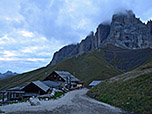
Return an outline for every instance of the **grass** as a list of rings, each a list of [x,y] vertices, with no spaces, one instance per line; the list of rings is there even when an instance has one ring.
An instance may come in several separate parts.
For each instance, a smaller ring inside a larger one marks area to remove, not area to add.
[[[0,110],[0,113],[5,113],[5,112]]]
[[[55,96],[52,98],[55,99],[60,98],[60,97],[65,95],[65,93],[61,92],[55,93]]]
[[[92,88],[87,94],[92,97],[100,101],[116,106],[122,108],[126,110],[133,111],[138,113],[147,114],[152,114],[152,73],[152,67],[149,66],[152,66],[152,60],[149,60],[149,63],[145,64],[142,66],[134,70],[129,72],[130,73],[123,74],[117,77],[107,80],[104,82]],[[146,69],[147,68],[149,69]]]
[[[121,72],[104,59],[104,53],[103,55],[104,49],[103,47],[102,49],[91,51],[93,52],[85,53],[81,55],[64,60],[57,64],[53,66],[44,67],[25,73],[12,77],[2,80],[0,80],[0,90],[6,90],[6,89],[18,86],[23,85],[32,81],[38,80],[42,80],[46,77],[46,73],[49,74],[54,70],[60,70],[67,71],[71,73],[81,80],[84,81],[86,87],[89,83],[94,80],[103,80],[108,79],[119,74],[121,74]]]
[[[64,70],[69,71],[73,74],[79,78],[79,79],[84,81],[86,87],[92,80],[104,80],[110,78],[119,74],[120,74],[119,70],[114,67],[105,60],[103,56],[103,52],[101,51],[94,51],[91,53],[86,53],[77,57],[75,57],[62,61],[58,64],[57,63],[56,69],[59,70]]]
[[[146,61],[152,57],[152,49],[149,48],[145,49],[130,50],[128,49],[116,47],[112,45],[108,45],[107,48],[104,53],[104,56],[109,63],[110,61],[110,63],[121,71],[123,72],[127,72],[132,70],[140,66],[146,62]]]

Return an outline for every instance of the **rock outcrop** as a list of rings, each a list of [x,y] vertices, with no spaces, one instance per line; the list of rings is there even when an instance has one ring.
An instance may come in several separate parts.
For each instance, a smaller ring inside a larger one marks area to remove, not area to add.
[[[147,22],[147,26],[149,30],[151,35],[152,35],[152,21],[151,20]]]
[[[88,35],[85,39],[81,41],[81,43],[76,44],[72,44],[64,47],[59,50],[60,51],[55,52],[55,53],[52,60],[48,66],[50,65],[54,65],[59,62],[63,60],[74,56],[79,55],[85,52],[87,52],[91,50],[95,49],[95,37],[93,32],[91,32],[90,35]]]
[[[113,15],[111,24],[101,24],[99,25],[95,34],[92,32],[83,40],[79,43],[75,45],[69,45],[64,47],[55,53],[52,60],[49,65],[53,65],[63,60],[92,50],[104,46],[108,44],[112,44],[118,47],[129,49],[137,49],[152,48],[152,21],[148,21],[147,24],[143,23],[139,18],[136,18],[134,13],[130,10],[123,13],[115,14]]]
[[[102,41],[105,42],[101,45],[110,44],[108,43],[115,45],[119,47],[122,47],[130,49],[140,49],[149,48],[147,47],[152,48],[152,36],[150,32],[151,26],[151,22],[147,25],[141,22],[140,19],[136,18],[132,11],[127,11],[126,14],[117,14],[113,15],[111,26],[111,29],[109,34],[106,40]]]

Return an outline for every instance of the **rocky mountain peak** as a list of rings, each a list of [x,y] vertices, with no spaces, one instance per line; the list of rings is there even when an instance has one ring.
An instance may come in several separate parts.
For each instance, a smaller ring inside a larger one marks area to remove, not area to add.
[[[147,22],[147,26],[152,36],[152,20],[151,20]]]
[[[147,25],[144,23],[138,18],[136,18],[134,13],[132,13],[132,11],[128,10],[130,11],[126,11],[126,13],[122,14],[117,14],[113,15],[111,26],[111,29],[109,34],[107,38],[104,42],[103,45],[110,44],[108,43],[115,45],[119,47],[131,49],[141,49],[145,48],[152,47],[152,37],[150,29],[151,29],[151,22]],[[148,25],[149,27],[149,28],[147,27]]]
[[[5,74],[8,74],[13,73],[13,72],[8,70]]]
[[[53,58],[50,64],[48,65],[53,65],[63,60],[71,57],[76,56],[85,52],[92,51],[90,50],[96,49],[100,47],[104,46],[108,44],[111,44],[118,47],[129,49],[137,49],[152,48],[152,22],[151,20],[146,23],[148,24],[143,23],[139,18],[136,18],[135,14],[130,10],[126,10],[125,12],[121,13],[114,14],[112,17],[112,22],[110,23],[112,24],[102,23],[97,27],[96,33],[92,32],[83,40],[79,43],[75,45],[69,45],[64,47],[54,54]]]
[[[118,23],[125,24],[129,24],[130,22],[134,22],[135,19],[136,21],[135,14],[130,10],[126,10],[126,11],[122,13],[123,12],[115,14],[112,16],[112,24],[117,24]]]

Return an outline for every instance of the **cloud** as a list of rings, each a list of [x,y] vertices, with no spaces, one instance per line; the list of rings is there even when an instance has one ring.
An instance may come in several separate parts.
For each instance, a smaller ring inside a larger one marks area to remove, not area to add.
[[[3,51],[4,57],[8,57],[15,56],[18,54],[14,51]]]
[[[129,0],[98,0],[94,1],[92,0],[31,0],[1,0],[0,5],[0,72],[3,72],[9,69],[18,72],[22,72],[41,67],[46,65],[49,63],[54,52],[61,48],[63,46],[71,43],[75,43],[79,42],[87,36],[91,31],[95,31],[98,25],[102,22],[110,22],[113,14],[119,12],[129,9],[133,10],[137,16],[141,18],[142,21],[145,21],[151,18],[152,20],[152,2],[149,0],[133,0],[135,1]]]
[[[19,31],[19,34],[23,35],[25,37],[33,37],[35,35],[31,32],[27,32],[29,31],[21,30],[23,31]]]
[[[8,57],[4,57],[6,58],[2,57],[1,56],[0,61],[16,61],[20,59],[16,58],[14,58],[10,57],[12,58]]]
[[[21,3],[21,8],[20,12],[21,14],[24,18],[29,26],[28,27],[31,31],[35,31],[39,32],[44,35],[47,38],[53,37],[59,40],[65,44],[73,43],[74,42],[78,42],[82,39],[93,30],[94,31],[98,24],[99,24],[104,21],[111,21],[111,16],[112,18],[113,13],[124,10],[128,9],[132,9],[136,14],[137,12],[137,16],[141,16],[142,20],[145,21],[147,20],[147,15],[145,18],[145,12],[150,12],[151,6],[149,0],[144,1],[142,0],[138,1],[138,0],[131,1],[133,0],[121,0],[123,1],[117,0],[96,0],[96,2],[91,0],[84,0],[86,1],[78,0],[64,0],[66,1],[61,0],[55,1],[57,0],[46,0],[42,2],[43,1],[37,0],[33,0],[31,3],[30,0],[26,0]],[[143,4],[144,2],[145,6]]]
[[[7,70],[11,70],[19,72],[27,71],[31,70],[29,68],[33,69],[41,67],[47,65],[51,59],[51,58],[53,55],[54,51],[56,51],[56,49],[60,49],[63,45],[58,41],[57,41],[54,39],[53,38],[49,40],[40,34],[27,31],[28,30],[20,30],[17,29],[11,32],[12,33],[7,34],[0,38],[0,69],[1,69],[3,73],[5,68],[5,72]],[[25,66],[25,64],[28,65],[30,66]],[[11,65],[9,64],[12,63]],[[19,68],[20,65],[20,70]],[[7,69],[6,67],[7,65]],[[13,66],[15,67],[12,67]]]

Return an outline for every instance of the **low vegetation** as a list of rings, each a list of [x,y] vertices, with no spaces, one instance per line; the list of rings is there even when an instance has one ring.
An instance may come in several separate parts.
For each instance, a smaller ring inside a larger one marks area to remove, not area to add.
[[[64,70],[69,71],[78,78],[83,81],[84,81],[86,87],[89,83],[94,80],[103,80],[107,79],[122,73],[119,70],[114,67],[104,59],[103,54],[103,50],[96,50],[90,53],[85,53],[79,56],[68,59],[65,60],[60,62],[60,63],[55,66],[55,69],[60,70]]]
[[[5,112],[0,110],[0,113],[5,113]]]
[[[5,113],[5,112],[0,109],[0,113]],[[1,107],[1,103],[0,105]]]
[[[119,48],[112,45],[109,45],[105,51],[104,54],[105,59],[115,67],[119,69],[119,70],[123,72],[127,72],[136,68],[142,65],[143,64],[152,57],[152,49],[146,48],[148,49],[140,49],[134,50]]]
[[[59,98],[65,95],[65,93],[61,92],[55,93],[55,96],[52,98],[55,99]]]
[[[115,106],[120,107],[126,110],[132,111],[144,114],[152,114],[152,73],[152,61],[149,61],[149,63],[142,66],[132,71],[125,74],[123,74],[119,76],[106,81],[92,88],[87,94],[92,97],[98,100]]]

